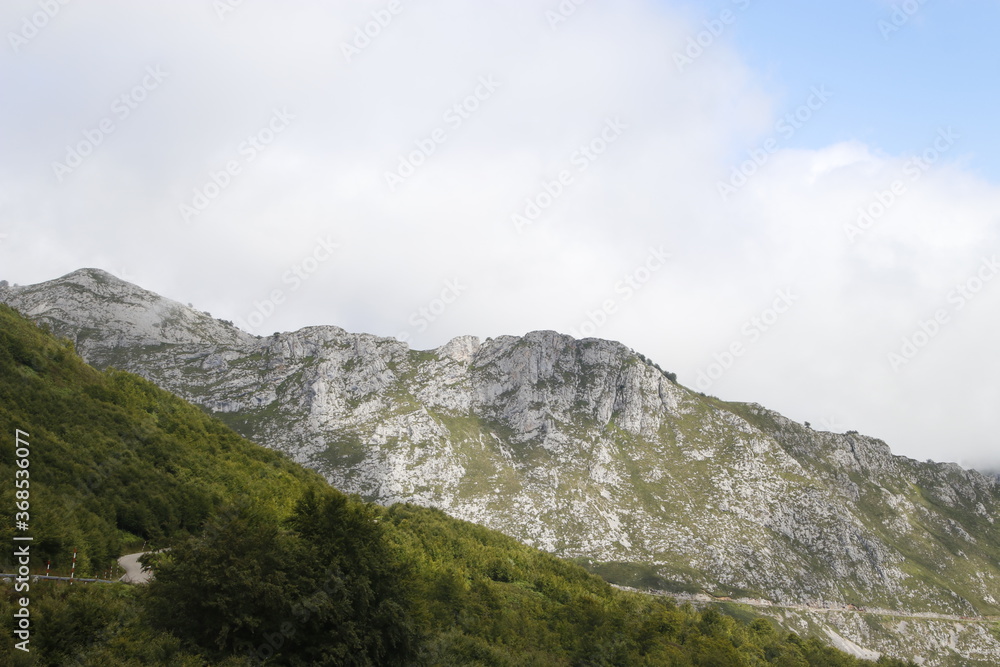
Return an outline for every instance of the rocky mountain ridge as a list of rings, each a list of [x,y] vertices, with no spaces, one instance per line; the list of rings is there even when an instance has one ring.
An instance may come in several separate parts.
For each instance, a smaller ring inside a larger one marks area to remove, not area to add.
[[[441,508],[453,516],[489,526],[556,554],[601,563],[622,582],[686,591],[763,598],[779,603],[856,605],[967,616],[1000,614],[1000,542],[993,524],[1000,508],[1000,480],[952,465],[924,463],[893,455],[885,443],[862,435],[816,432],[757,405],[724,402],[684,388],[639,354],[616,342],[574,338],[548,331],[486,339],[459,337],[432,351],[414,351],[400,341],[323,326],[261,338],[96,270],[85,269],[39,285],[0,288],[0,299],[74,341],[80,354],[95,366],[116,366],[142,375],[213,412],[243,434],[320,471],[339,488],[382,503],[404,501]]]

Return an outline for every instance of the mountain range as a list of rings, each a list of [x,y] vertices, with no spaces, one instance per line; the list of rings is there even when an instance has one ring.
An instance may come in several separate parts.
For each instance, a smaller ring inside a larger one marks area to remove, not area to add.
[[[690,389],[645,356],[617,342],[542,331],[492,338],[458,337],[434,350],[413,350],[400,341],[324,325],[261,337],[95,269],[85,269],[30,287],[0,284],[0,300],[70,341],[89,364],[132,371],[205,409],[251,440],[280,451],[316,471],[341,490],[383,505],[405,502],[441,509],[451,516],[484,525],[559,556],[577,560],[616,584],[680,594],[735,598],[760,605],[788,627],[816,632],[864,658],[884,653],[934,664],[1000,664],[1000,634],[989,617],[1000,615],[1000,540],[994,523],[1000,509],[1000,479],[951,464],[921,462],[892,454],[885,442],[855,432],[821,433],[756,404],[726,402]]]

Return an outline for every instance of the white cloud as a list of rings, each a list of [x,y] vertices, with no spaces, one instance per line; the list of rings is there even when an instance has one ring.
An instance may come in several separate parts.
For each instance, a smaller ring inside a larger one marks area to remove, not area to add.
[[[205,2],[153,7],[110,1],[69,6],[19,54],[4,53],[3,85],[20,93],[0,121],[19,130],[3,147],[2,276],[21,283],[45,280],[89,264],[129,274],[136,282],[229,319],[245,318],[276,288],[288,296],[260,332],[327,323],[388,336],[411,330],[415,347],[433,347],[458,334],[496,335],[545,328],[571,331],[608,297],[619,307],[596,335],[623,340],[691,384],[717,353],[743,338],[741,326],[769,306],[777,289],[791,288],[800,299],[708,390],[723,397],[753,400],[819,425],[823,417],[886,438],[896,452],[945,459],[987,457],[993,443],[996,359],[986,353],[996,324],[1000,284],[990,285],[898,374],[885,356],[997,247],[997,187],[975,179],[954,162],[970,149],[959,141],[852,244],[843,232],[864,206],[902,174],[908,160],[853,141],[809,151],[778,149],[729,201],[720,200],[716,183],[771,134],[781,113],[724,35],[681,74],[672,56],[699,27],[648,2],[587,3],[554,31],[544,17],[549,5],[525,0],[489,7],[443,0],[403,5],[402,11],[348,64],[340,47],[386,3],[359,3],[348,9],[312,2],[281,9],[245,3],[221,21]],[[107,113],[112,100],[136,85],[148,65],[161,65],[170,76],[62,185],[56,182],[50,164]],[[177,209],[232,159],[242,170],[192,225],[184,225]],[[530,228],[518,235],[510,218],[564,169],[574,180]],[[439,127],[447,138],[394,193],[386,186],[385,173]],[[240,153],[240,143],[265,128],[274,109],[287,108],[296,118],[251,162]],[[312,253],[322,235],[331,235],[341,247],[295,290],[281,276]],[[614,287],[644,263],[650,246],[663,246],[672,259],[628,299]],[[424,332],[410,320],[455,278],[467,288]],[[573,155],[616,117],[628,127],[582,172]],[[493,77],[500,86],[457,126],[445,114],[477,89],[481,77]],[[15,25],[32,3],[12,3],[0,11],[1,25]]]

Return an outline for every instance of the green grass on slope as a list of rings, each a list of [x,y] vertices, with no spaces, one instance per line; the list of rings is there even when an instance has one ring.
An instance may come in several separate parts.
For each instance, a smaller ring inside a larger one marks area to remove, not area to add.
[[[0,306],[0,468],[4,507],[12,508],[14,428],[30,433],[32,523],[36,569],[46,559],[63,560],[74,546],[80,550],[79,574],[95,573],[134,539],[151,539],[172,549],[153,558],[156,578],[149,586],[131,587],[121,584],[66,585],[40,581],[31,585],[31,653],[13,649],[13,612],[22,593],[0,583],[0,664],[23,665],[702,665],[856,665],[864,664],[815,641],[778,633],[768,621],[740,622],[712,610],[701,612],[662,599],[621,592],[579,567],[484,528],[450,518],[438,511],[405,505],[384,508],[349,498],[279,455],[244,440],[202,412],[128,373],[95,371],[82,363],[67,344],[53,339],[8,309]],[[11,529],[5,520],[0,538],[10,545]]]

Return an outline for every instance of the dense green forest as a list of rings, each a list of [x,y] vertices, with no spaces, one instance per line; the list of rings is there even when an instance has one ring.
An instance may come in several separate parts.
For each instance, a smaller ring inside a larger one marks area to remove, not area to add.
[[[15,428],[29,433],[32,570],[43,571],[47,560],[63,573],[74,549],[78,551],[77,576],[102,576],[117,556],[147,545],[170,550],[147,556],[157,575],[150,585],[31,583],[31,653],[14,650],[13,613],[19,603],[10,581],[0,584],[0,663],[14,665],[720,665],[866,665],[815,640],[779,632],[764,618],[745,623],[719,613],[616,589],[582,568],[475,525],[452,519],[438,511],[406,505],[383,508],[346,496],[285,457],[244,440],[207,414],[137,377],[117,371],[98,372],[81,362],[68,342],[57,340],[0,304],[0,504],[14,514]],[[13,523],[5,518],[0,533],[5,546],[13,544]],[[0,569],[12,571],[12,548],[3,548]]]

